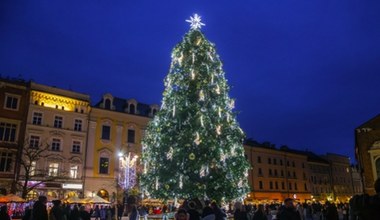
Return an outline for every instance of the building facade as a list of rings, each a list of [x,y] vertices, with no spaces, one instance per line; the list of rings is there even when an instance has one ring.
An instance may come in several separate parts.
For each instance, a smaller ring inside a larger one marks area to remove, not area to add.
[[[247,198],[248,202],[257,200],[276,201],[282,202],[286,198],[293,198],[302,201],[310,200],[311,198],[310,188],[308,180],[307,156],[301,154],[297,154],[290,152],[286,149],[278,149],[271,147],[265,146],[255,143],[246,142],[244,146],[245,150],[245,154],[252,167],[249,173],[249,183],[251,186],[251,191]]]
[[[351,169],[350,162],[350,158],[346,156],[331,153],[327,153],[324,158],[329,161],[330,165],[331,172],[332,192],[334,201],[336,200],[346,202],[350,199],[353,194],[353,185]]]
[[[87,135],[88,117],[90,109],[90,99],[88,95],[39,84],[31,82],[30,88],[29,110],[28,110],[25,139],[23,154],[23,160],[27,165],[25,169],[21,169],[20,174],[20,181],[26,182],[35,189],[29,192],[28,197],[32,198],[42,194],[61,199],[70,196],[81,196],[83,189],[83,173],[87,140]],[[41,150],[39,157],[33,157],[33,153],[39,150]]]
[[[312,200],[322,201],[327,200],[333,201],[331,174],[330,163],[325,159],[311,152],[305,152],[308,158],[308,166],[310,171],[309,178],[310,188],[312,196]]]
[[[22,80],[16,79],[10,79],[0,78],[0,153],[0,194],[6,194],[12,191],[15,193],[17,180],[20,167],[19,161],[21,154],[21,150],[24,144],[25,129],[25,125],[28,109],[28,102],[29,98],[28,91],[28,83]]]
[[[114,202],[123,200],[126,192],[132,189],[138,189],[137,176],[141,170],[139,160],[141,156],[142,149],[141,142],[146,126],[158,109],[158,105],[149,105],[140,103],[133,99],[124,99],[116,97],[110,94],[105,94],[100,102],[93,106],[90,115],[88,138],[87,157],[85,168],[85,181],[84,190],[85,196],[90,196],[97,195],[107,200]]]
[[[358,162],[359,167],[358,167],[362,177],[363,183],[363,191],[371,195],[375,194],[374,186],[374,182],[380,177],[380,115],[378,115],[361,125],[355,129],[355,155]]]

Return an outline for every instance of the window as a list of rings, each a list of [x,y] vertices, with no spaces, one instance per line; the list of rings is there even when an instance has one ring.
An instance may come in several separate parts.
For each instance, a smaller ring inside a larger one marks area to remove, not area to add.
[[[257,162],[260,163],[261,163],[261,157],[259,155],[257,158]]]
[[[309,190],[307,189],[307,185],[308,184],[304,183],[304,187],[305,191]]]
[[[14,110],[18,110],[19,98],[18,96],[12,95],[7,94],[5,99],[5,103],[4,107],[5,109]]]
[[[268,164],[271,164],[271,158],[268,158]]]
[[[274,175],[277,176],[278,176],[278,173],[276,169],[274,171]]]
[[[295,162],[293,160],[292,165],[294,168],[295,166]]]
[[[288,160],[287,162],[287,166],[290,166],[290,164]]]
[[[52,140],[51,149],[53,151],[60,151],[61,141],[61,140],[57,138],[53,138]]]
[[[16,128],[17,128],[16,124],[7,123],[3,122],[0,122],[0,141],[9,142],[15,142],[16,136]]]
[[[292,190],[292,184],[290,183],[287,185],[289,186],[289,190]]]
[[[30,136],[29,147],[32,148],[39,148],[40,137],[38,136],[32,135]]]
[[[1,152],[0,155],[0,172],[11,172],[12,158],[12,153],[6,152]]]
[[[285,186],[284,182],[281,183],[282,189],[283,190],[285,190]]]
[[[58,172],[59,164],[57,163],[51,163],[49,164],[49,168],[48,172],[49,176],[58,176]]]
[[[272,176],[272,169],[269,169],[269,176]]]
[[[294,186],[295,190],[298,190],[297,183],[295,183]]]
[[[282,167],[283,163],[283,162],[280,158],[280,164]]]
[[[33,115],[32,124],[37,125],[41,125],[42,123],[42,117],[44,115],[40,112],[34,112]]]
[[[263,189],[263,182],[261,181],[259,181],[259,189]]]
[[[62,116],[55,116],[54,125],[55,128],[62,128],[63,118]]]
[[[32,161],[30,164],[30,176],[34,176],[36,173],[36,161]]]
[[[80,153],[81,147],[81,142],[79,141],[73,141],[72,149],[72,153]]]
[[[102,127],[102,134],[101,138],[104,140],[110,140],[110,130],[111,130],[110,126],[104,125]]]
[[[277,165],[277,161],[274,157],[273,162],[274,163],[272,164]]]
[[[270,185],[270,189],[273,189],[273,182],[271,180],[269,184]]]
[[[282,169],[281,171],[281,177],[285,176],[284,175],[284,171]]]
[[[111,101],[108,99],[106,99],[104,104],[104,108],[110,110],[111,108]]]
[[[135,130],[131,129],[128,129],[128,143],[135,143]]]
[[[129,113],[131,114],[135,114],[135,105],[134,104],[130,104],[129,109]]]
[[[260,176],[264,175],[262,173],[262,169],[260,168],[258,168],[258,175]]]
[[[296,178],[296,172],[294,170],[293,174],[293,178]]]
[[[70,177],[74,179],[78,178],[78,165],[71,165],[70,168]]]
[[[108,174],[109,164],[109,158],[101,157],[100,160],[99,169],[99,173],[102,174]]]
[[[74,130],[77,131],[82,131],[82,120],[78,119],[75,119],[74,124]]]
[[[276,180],[275,185],[275,189],[278,189],[278,182]]]

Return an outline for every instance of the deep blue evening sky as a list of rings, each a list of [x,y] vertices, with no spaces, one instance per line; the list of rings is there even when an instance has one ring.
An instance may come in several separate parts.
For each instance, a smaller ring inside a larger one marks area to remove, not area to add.
[[[202,29],[208,39],[216,44],[217,51],[224,63],[224,69],[231,88],[230,96],[236,99],[236,109],[240,112],[238,119],[247,136],[260,141],[269,141],[279,146],[284,144],[293,148],[313,150],[318,153],[331,152],[353,156],[354,140],[354,129],[380,112],[380,1],[334,0],[268,0],[254,1],[208,0],[174,1],[142,0],[133,1],[127,0],[81,0],[69,1],[35,0],[31,1],[1,0],[0,5],[0,75],[15,77],[19,76],[45,84],[89,94],[94,102],[98,101],[103,93],[109,92],[115,96],[126,98],[136,98],[139,102],[160,104],[163,88],[163,80],[169,70],[172,49],[189,29],[189,24],[184,21],[194,13],[200,14],[206,26]]]

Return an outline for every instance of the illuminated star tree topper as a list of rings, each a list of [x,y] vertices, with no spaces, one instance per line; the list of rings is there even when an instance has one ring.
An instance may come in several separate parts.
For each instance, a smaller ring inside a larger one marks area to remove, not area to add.
[[[190,25],[191,29],[195,30],[197,29],[201,29],[202,26],[205,26],[205,24],[201,22],[201,16],[197,15],[199,14],[194,14],[194,17],[190,16],[190,20],[187,20],[185,21],[190,23]]]

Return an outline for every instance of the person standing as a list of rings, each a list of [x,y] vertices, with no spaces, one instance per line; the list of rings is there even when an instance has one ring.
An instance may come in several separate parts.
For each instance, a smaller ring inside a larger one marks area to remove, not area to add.
[[[136,205],[133,205],[132,210],[130,215],[129,220],[139,220],[139,213]]]
[[[79,216],[81,220],[91,220],[91,218],[90,214],[86,211],[84,206],[81,206],[79,209]]]
[[[0,220],[11,220],[11,219],[7,211],[7,207],[8,206],[4,205],[0,208]]]
[[[59,200],[53,200],[52,203],[53,203],[53,207],[51,209],[49,214],[50,218],[50,220],[64,220],[64,214],[63,210],[61,206],[61,201]]]
[[[45,196],[39,196],[38,200],[34,203],[32,212],[32,216],[31,220],[48,220],[48,214],[46,205],[47,203],[47,197]]]
[[[301,218],[299,214],[296,210],[294,206],[293,199],[289,198],[288,198],[284,200],[284,205],[280,210],[277,216],[277,219],[280,220],[301,220]]]
[[[265,213],[264,207],[261,203],[260,205],[259,203],[258,208],[255,212],[253,218],[253,220],[266,220],[268,219],[266,214]]]

